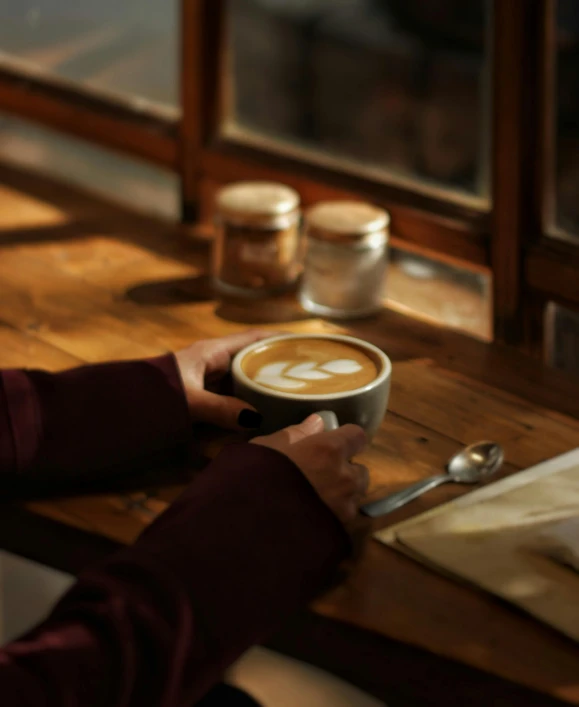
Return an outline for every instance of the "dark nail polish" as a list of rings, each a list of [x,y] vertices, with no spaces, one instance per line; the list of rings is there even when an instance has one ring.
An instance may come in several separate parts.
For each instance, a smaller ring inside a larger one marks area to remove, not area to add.
[[[259,413],[253,410],[249,409],[245,409],[240,412],[238,418],[238,422],[239,426],[249,429],[256,429],[260,427],[263,420],[263,416]]]

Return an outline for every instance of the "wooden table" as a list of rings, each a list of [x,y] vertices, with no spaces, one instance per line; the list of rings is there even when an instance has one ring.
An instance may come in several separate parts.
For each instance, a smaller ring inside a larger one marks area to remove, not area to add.
[[[196,339],[221,335],[255,325],[300,332],[351,332],[381,346],[394,361],[392,400],[381,431],[364,458],[372,470],[372,498],[441,469],[443,462],[463,444],[482,438],[495,439],[506,447],[507,474],[579,446],[579,384],[516,353],[387,311],[348,328],[304,316],[291,298],[248,305],[213,301],[206,275],[208,244],[188,233],[100,202],[96,199],[4,166],[0,170],[0,272],[0,366],[5,367],[41,367],[53,370],[101,360],[148,356],[180,347]],[[331,669],[394,704],[519,705],[579,704],[579,646],[496,599],[437,575],[369,539],[351,574],[272,639],[272,644]],[[4,505],[0,517],[0,545],[6,549],[74,573],[118,545],[131,542],[148,522],[179,492],[180,485],[169,476],[138,481],[153,487],[157,497],[145,503],[139,491],[108,490]],[[414,514],[463,491],[457,487],[436,490],[405,511]],[[205,450],[210,456],[223,440],[218,438]],[[375,527],[402,519],[401,511]]]

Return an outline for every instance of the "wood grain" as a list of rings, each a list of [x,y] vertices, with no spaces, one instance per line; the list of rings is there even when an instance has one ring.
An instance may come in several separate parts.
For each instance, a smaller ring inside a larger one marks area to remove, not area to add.
[[[506,604],[483,593],[431,573],[409,559],[376,543],[369,543],[360,561],[347,581],[314,604],[315,609],[325,615],[399,640],[483,669],[491,673],[539,690],[571,704],[579,704],[579,676],[577,672],[577,658],[579,650],[571,641],[523,615]]]
[[[390,409],[438,432],[454,438],[463,443],[478,439],[488,439],[496,441],[504,447],[506,459],[519,468],[525,468],[579,446],[579,423],[551,418],[535,406],[502,395],[500,390],[491,391],[470,380],[447,376],[443,370],[428,366],[420,366],[413,363],[399,363],[394,368]]]
[[[526,261],[526,277],[530,286],[555,301],[569,302],[576,307],[579,303],[579,279],[577,275],[579,268],[579,250],[573,244],[559,241],[551,238],[543,238],[530,249]]]
[[[523,283],[522,277],[523,243],[528,239],[534,210],[528,206],[534,196],[534,175],[527,161],[529,136],[535,137],[534,120],[537,105],[543,105],[536,95],[531,95],[533,89],[539,90],[536,73],[538,45],[535,34],[539,3],[534,0],[516,0],[506,3],[499,1],[493,4],[493,15],[492,138],[492,198],[493,202],[492,255],[495,336],[501,341],[512,344],[521,344],[523,333],[522,305]]]
[[[291,619],[268,643],[274,648],[333,672],[381,699],[390,707],[446,707],[450,704],[471,707],[560,707],[563,702],[487,673],[470,668],[460,663],[390,639],[378,632],[365,631],[353,625],[335,622],[319,613],[305,612]],[[363,660],[353,659],[352,647],[363,645]]]
[[[348,332],[378,344],[394,361],[391,406],[378,435],[361,459],[371,468],[373,498],[441,469],[447,458],[463,444],[485,437],[499,439],[507,448],[507,474],[579,444],[579,398],[579,387],[561,374],[542,368],[537,361],[501,346],[491,345],[386,310],[376,317],[347,326],[305,316],[291,295],[260,303],[214,301],[206,274],[209,247],[184,233],[68,189],[0,166],[0,177],[10,184],[0,192],[0,366],[38,366],[56,370],[82,362],[145,356],[182,346],[198,338],[218,336],[255,324],[290,331]],[[472,669],[524,686],[550,700],[579,705],[579,648],[492,597],[437,576],[371,541],[366,544],[349,578],[314,604],[317,615],[357,627],[361,636],[376,634],[394,645],[398,642],[453,663],[457,676]],[[131,541],[178,494],[184,479],[172,479],[168,470],[166,478],[142,479],[142,488],[121,489],[120,484],[88,493],[41,499],[3,508],[0,529],[1,546],[61,568],[77,571],[102,552]],[[398,513],[374,522],[376,528],[450,499],[464,490],[457,487],[437,490]],[[212,457],[231,437],[203,431],[205,457]],[[363,641],[352,649],[352,660],[363,683]]]
[[[82,360],[39,339],[29,333],[20,331],[0,321],[0,368],[31,368],[40,365],[43,369],[53,371],[64,370],[81,364]]]

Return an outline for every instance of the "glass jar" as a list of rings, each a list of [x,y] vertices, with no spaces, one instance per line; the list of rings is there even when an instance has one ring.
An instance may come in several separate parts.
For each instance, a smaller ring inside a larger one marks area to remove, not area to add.
[[[217,232],[214,250],[214,275],[217,288],[223,292],[244,296],[275,294],[291,287],[296,281],[302,269],[300,238],[300,198],[296,191],[282,184],[271,182],[240,182],[226,186],[218,193],[216,202],[217,210],[216,218]]]
[[[306,248],[305,266],[299,296],[303,309],[318,315],[337,318],[353,318],[369,315],[381,309],[384,291],[390,216],[385,210],[362,202],[338,201],[320,203],[308,210],[305,216]]]

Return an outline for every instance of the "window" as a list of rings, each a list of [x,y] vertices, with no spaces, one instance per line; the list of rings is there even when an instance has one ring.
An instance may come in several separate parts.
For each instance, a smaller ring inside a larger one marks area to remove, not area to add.
[[[477,196],[484,205],[488,190],[488,155],[485,144],[488,122],[487,4],[482,0],[447,2],[348,0],[282,0],[232,0],[228,6],[227,19],[230,50],[231,94],[226,118],[228,134],[267,136],[280,144],[302,149],[314,158],[329,160],[339,168],[362,171],[379,178],[385,173],[417,188],[443,187],[452,199],[456,194]]]
[[[0,111],[153,164],[148,182],[167,185],[168,203],[179,191],[181,218],[208,222],[212,197],[219,184],[238,179],[277,179],[298,189],[306,205],[327,198],[365,198],[386,207],[392,215],[392,264],[389,296],[393,306],[412,308],[411,299],[423,313],[455,326],[459,318],[469,332],[548,354],[549,306],[579,311],[579,174],[578,170],[579,110],[573,78],[579,68],[579,11],[575,0],[194,0],[142,0],[64,5],[42,0],[31,7],[9,0],[0,12]],[[4,130],[32,136],[21,124],[6,122]],[[435,308],[436,301],[453,305]],[[492,301],[492,323],[487,315]]]

